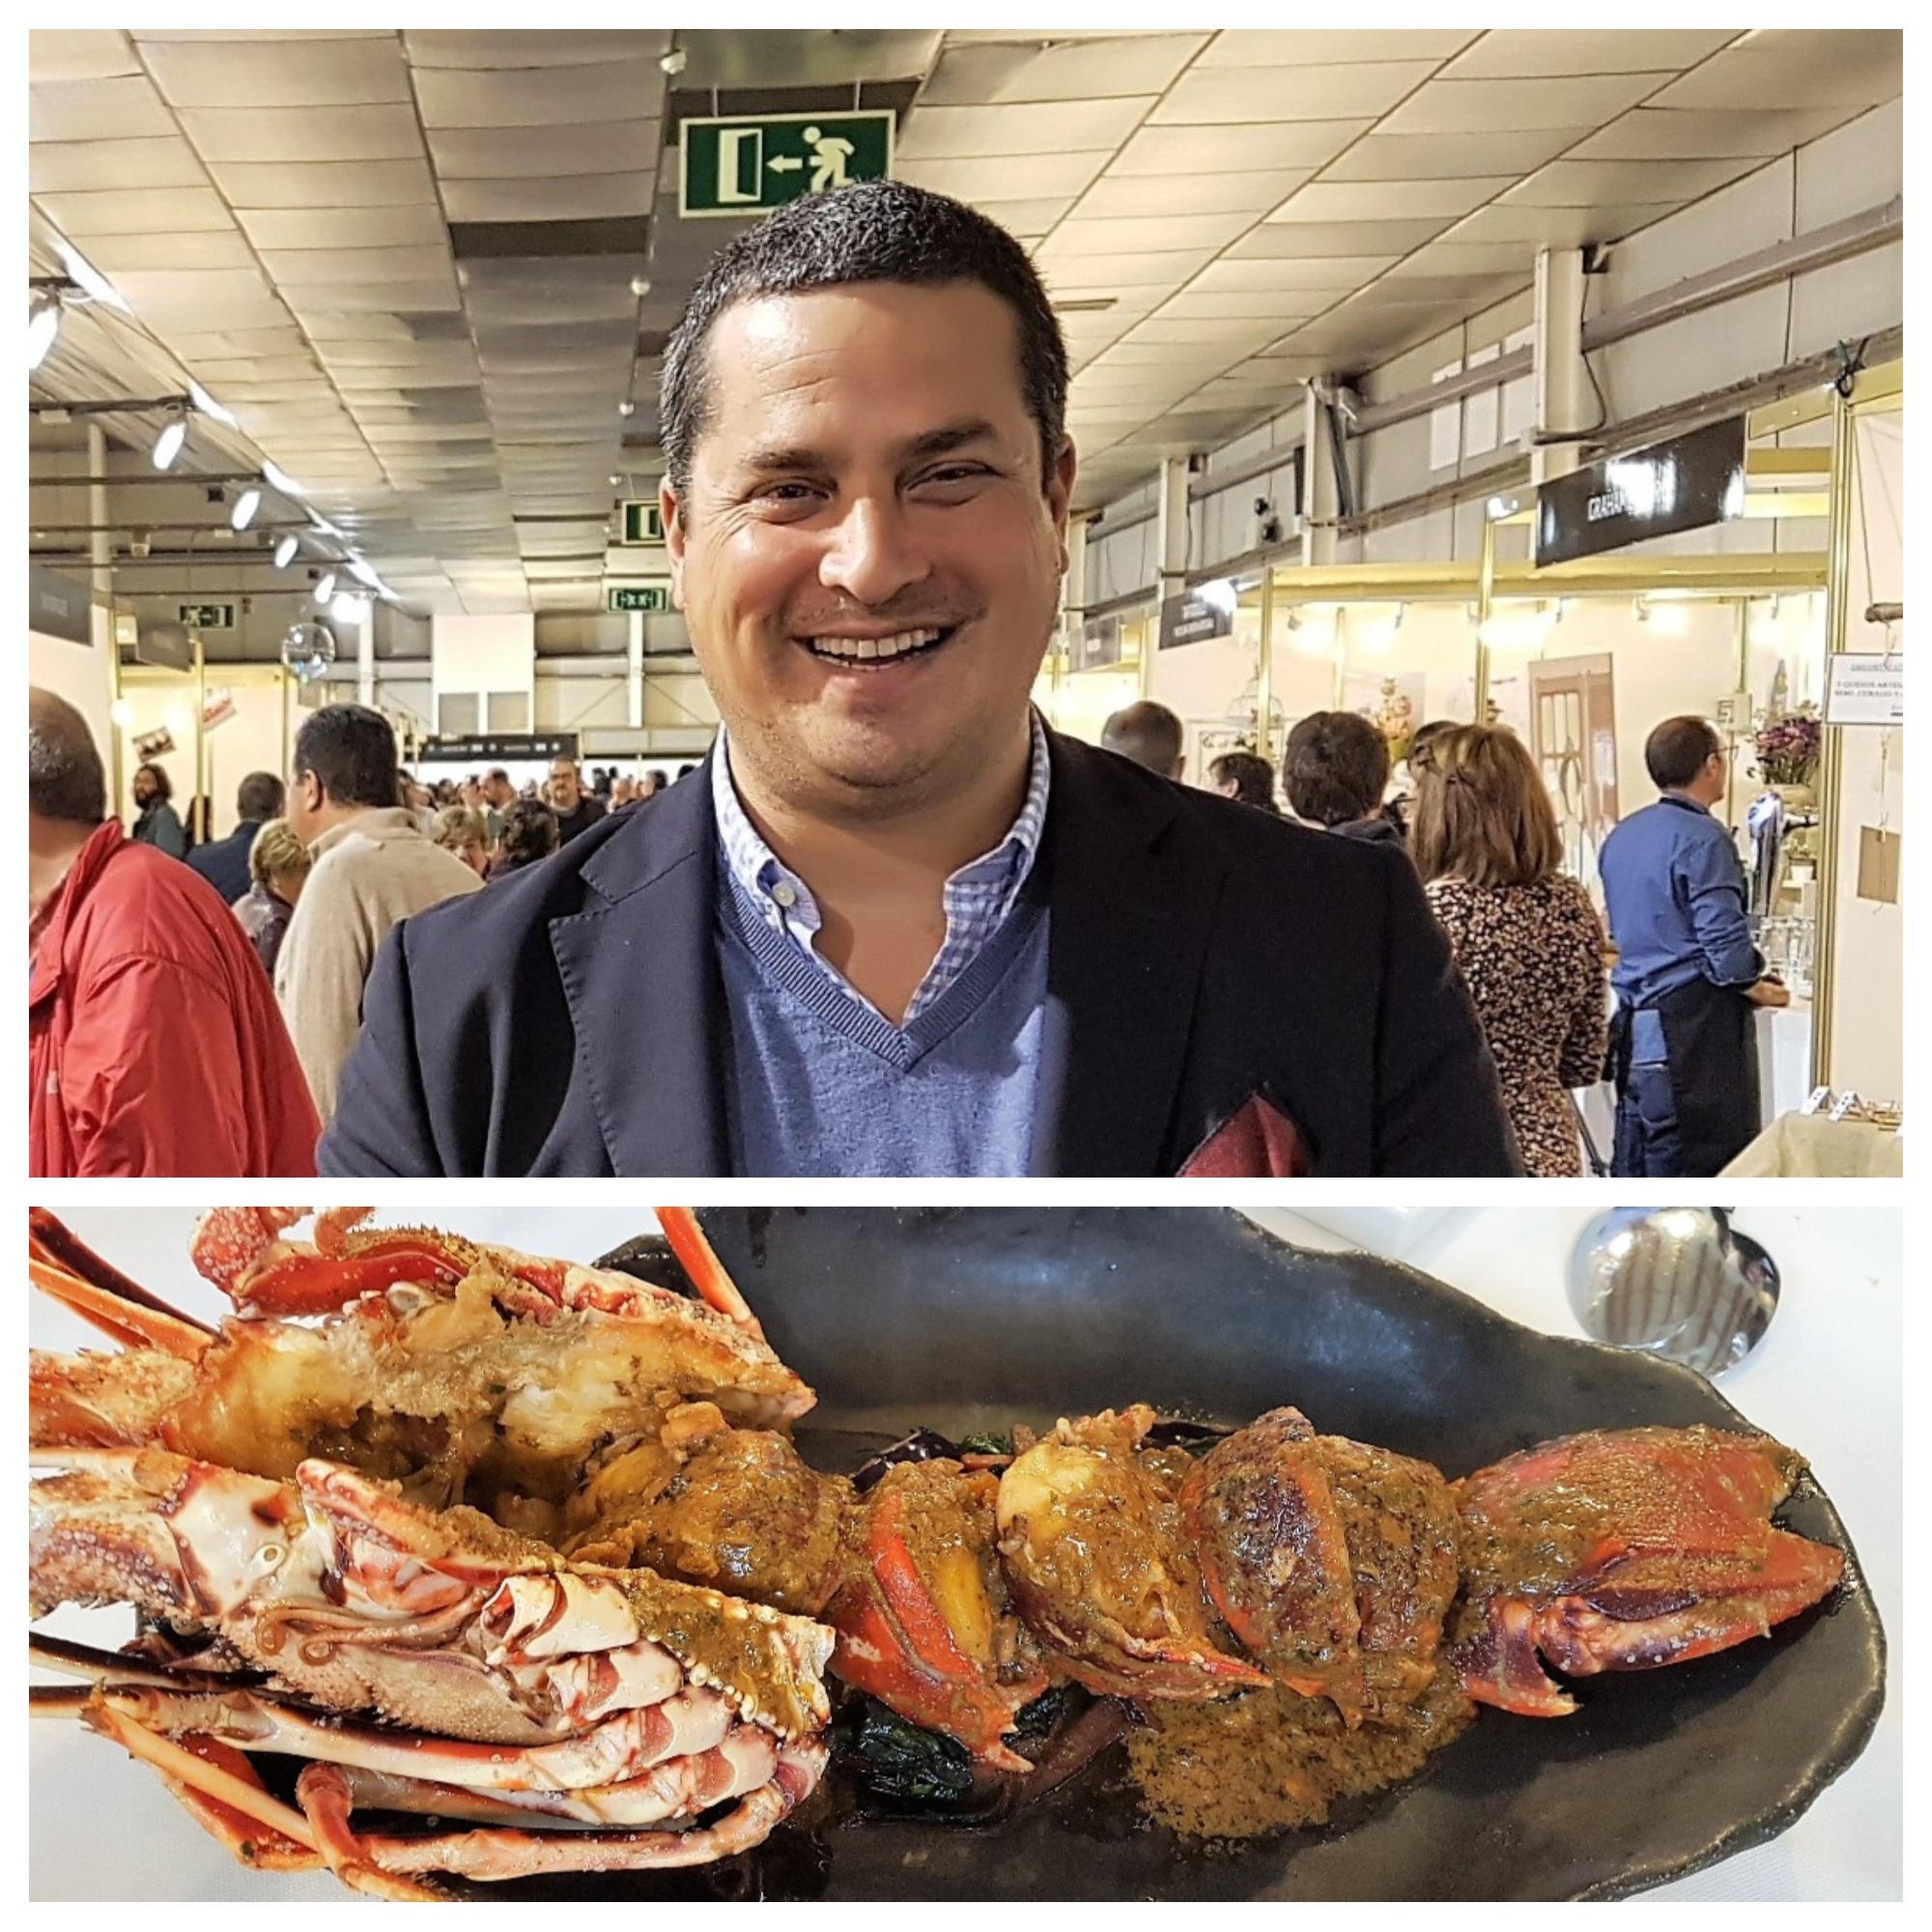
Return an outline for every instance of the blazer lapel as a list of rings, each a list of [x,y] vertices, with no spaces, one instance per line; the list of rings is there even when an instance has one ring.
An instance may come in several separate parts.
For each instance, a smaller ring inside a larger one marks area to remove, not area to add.
[[[708,766],[633,812],[633,823],[602,844],[583,867],[584,908],[551,923],[551,939],[573,1025],[575,1054],[613,1172],[620,1176],[717,1176],[730,1173],[723,1091],[724,1018],[714,946],[714,841]]]
[[[1178,800],[1115,769],[1111,756],[1056,737],[1045,850],[1049,913],[1049,980],[1037,1171],[1068,1176],[1154,1176],[1172,1165],[1167,1145],[1206,962],[1211,921],[1228,868],[1213,847],[1182,839]]]

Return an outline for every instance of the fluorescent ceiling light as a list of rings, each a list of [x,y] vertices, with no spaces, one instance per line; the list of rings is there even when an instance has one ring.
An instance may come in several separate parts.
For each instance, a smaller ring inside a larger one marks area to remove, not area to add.
[[[217,402],[198,384],[190,381],[188,387],[189,397],[195,409],[231,427],[240,427],[238,419],[224,407]]]
[[[361,582],[372,588],[381,588],[381,580],[375,569],[359,557],[353,556],[348,559],[348,568],[351,574]]]
[[[29,315],[29,371],[39,369],[57,336],[61,321],[61,308],[57,298],[48,298]]]
[[[130,306],[110,282],[69,242],[57,237],[55,246],[72,279],[93,298],[131,314]]]
[[[299,486],[272,462],[265,462],[263,468],[264,476],[267,483],[281,494],[294,497],[299,497],[304,494]]]

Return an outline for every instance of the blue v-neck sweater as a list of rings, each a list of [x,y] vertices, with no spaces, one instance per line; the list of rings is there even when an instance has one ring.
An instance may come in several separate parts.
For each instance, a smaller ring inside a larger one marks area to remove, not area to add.
[[[1031,1173],[1047,979],[1047,916],[1034,896],[1025,894],[975,961],[937,1001],[901,1029],[840,986],[791,940],[766,923],[734,879],[720,880],[718,940],[729,1027],[728,1094],[733,1172],[753,1176],[1007,1177]]]

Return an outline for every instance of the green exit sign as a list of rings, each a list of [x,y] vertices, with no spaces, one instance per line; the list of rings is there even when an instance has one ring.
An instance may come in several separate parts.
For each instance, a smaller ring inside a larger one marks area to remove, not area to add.
[[[614,612],[667,613],[672,610],[669,579],[651,582],[608,585],[608,611]]]
[[[659,500],[652,497],[645,499],[627,499],[622,501],[622,543],[629,545],[647,545],[662,546],[665,541]]]
[[[686,217],[725,217],[756,214],[810,194],[824,192],[854,181],[887,179],[892,173],[895,117],[893,110],[866,110],[851,113],[728,118],[688,118],[680,124],[680,214]]]
[[[180,624],[190,630],[225,630],[235,628],[235,606],[231,604],[183,604],[178,607]]]

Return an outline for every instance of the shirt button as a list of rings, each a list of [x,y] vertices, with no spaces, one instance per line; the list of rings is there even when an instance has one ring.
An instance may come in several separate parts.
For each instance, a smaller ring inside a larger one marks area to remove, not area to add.
[[[788,883],[781,882],[772,889],[771,897],[777,905],[787,910],[791,909],[797,902],[798,895],[795,889]]]

